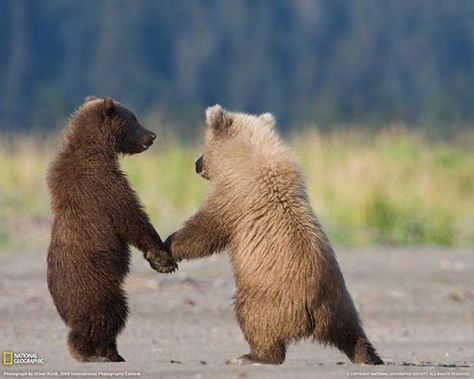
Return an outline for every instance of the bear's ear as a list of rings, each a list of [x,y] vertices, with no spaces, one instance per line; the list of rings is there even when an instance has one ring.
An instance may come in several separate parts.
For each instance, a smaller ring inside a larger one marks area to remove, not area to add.
[[[264,113],[259,116],[260,120],[261,119],[266,123],[272,127],[275,127],[276,123],[276,120],[274,116],[270,113]]]
[[[210,127],[217,131],[224,131],[232,125],[232,121],[231,117],[227,114],[225,112],[220,105],[216,104],[216,105],[207,108],[206,113],[206,124]]]
[[[104,99],[104,114],[105,116],[109,116],[112,115],[115,109],[115,105],[113,99],[108,97]]]
[[[85,96],[84,102],[86,103],[91,101],[98,100],[98,98],[94,96],[87,96],[86,98]]]

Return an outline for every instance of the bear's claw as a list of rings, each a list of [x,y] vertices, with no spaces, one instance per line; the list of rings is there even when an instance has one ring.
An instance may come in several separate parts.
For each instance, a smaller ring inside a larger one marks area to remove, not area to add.
[[[263,363],[251,359],[248,354],[246,354],[234,359],[228,360],[225,361],[226,364],[242,365],[246,365],[259,366],[263,365]]]

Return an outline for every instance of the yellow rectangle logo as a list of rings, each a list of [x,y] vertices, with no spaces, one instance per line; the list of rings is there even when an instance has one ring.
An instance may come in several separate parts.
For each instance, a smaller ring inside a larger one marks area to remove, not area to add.
[[[3,352],[3,365],[12,365],[13,363],[13,352]]]

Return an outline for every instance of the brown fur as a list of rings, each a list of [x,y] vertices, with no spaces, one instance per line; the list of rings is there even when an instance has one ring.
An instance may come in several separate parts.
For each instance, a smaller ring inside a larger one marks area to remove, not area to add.
[[[116,338],[125,325],[128,312],[126,295],[122,287],[123,281],[129,270],[129,243],[142,250],[153,268],[161,272],[173,271],[176,267],[175,262],[165,249],[159,236],[152,226],[137,197],[119,167],[118,153],[132,154],[146,150],[153,142],[154,134],[140,126],[134,114],[123,106],[108,99],[87,99],[85,103],[71,118],[61,150],[50,166],[48,181],[54,217],[48,254],[48,286],[59,314],[70,329],[68,340],[69,351],[74,358],[81,361],[123,361],[117,351]]]
[[[237,319],[252,351],[243,359],[266,363],[279,364],[284,361],[287,343],[311,336],[323,343],[335,346],[345,353],[354,363],[384,364],[366,337],[329,241],[312,210],[306,193],[304,180],[298,164],[274,130],[275,119],[269,114],[258,116],[227,112],[218,106],[207,109],[207,125],[205,154],[196,163],[196,170],[211,181],[209,194],[199,211],[185,223],[184,227],[165,241],[176,260],[200,258],[229,248],[237,285],[235,308]]]

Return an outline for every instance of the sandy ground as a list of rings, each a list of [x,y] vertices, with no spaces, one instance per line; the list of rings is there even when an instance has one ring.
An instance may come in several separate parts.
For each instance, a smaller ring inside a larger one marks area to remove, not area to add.
[[[119,338],[119,350],[128,362],[124,363],[81,364],[73,361],[66,351],[66,329],[56,312],[47,290],[45,278],[45,256],[43,252],[16,254],[5,252],[0,253],[0,351],[32,352],[45,361],[43,365],[27,365],[0,366],[0,375],[27,375],[39,377],[51,377],[62,372],[63,376],[94,375],[140,376],[147,378],[333,378],[352,376],[474,376],[474,251],[457,251],[426,248],[420,249],[401,249],[379,248],[358,250],[340,248],[337,254],[350,291],[360,311],[368,335],[388,365],[380,367],[350,364],[344,355],[335,350],[306,341],[290,346],[285,363],[281,366],[239,366],[228,364],[227,360],[248,352],[248,347],[235,321],[231,304],[234,287],[230,265],[226,254],[195,262],[182,264],[178,273],[171,275],[161,275],[151,271],[139,253],[135,254],[131,273],[126,286],[129,294],[131,309],[128,325]]]

